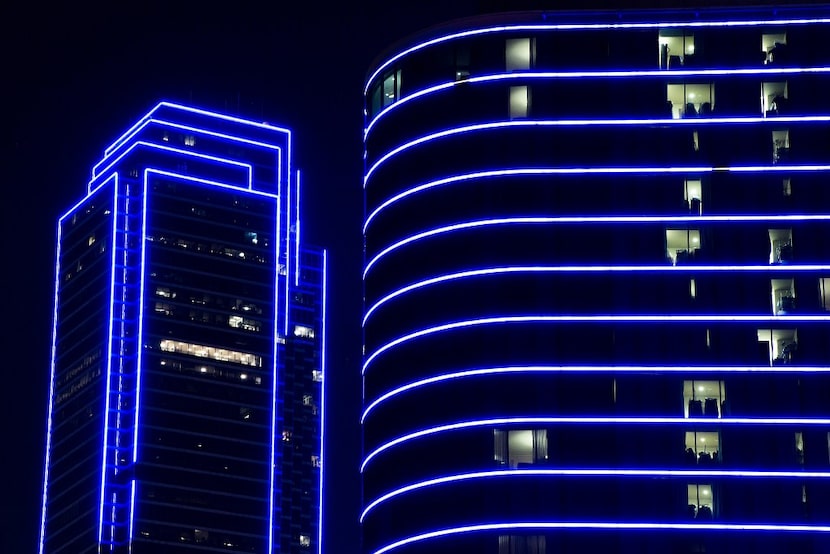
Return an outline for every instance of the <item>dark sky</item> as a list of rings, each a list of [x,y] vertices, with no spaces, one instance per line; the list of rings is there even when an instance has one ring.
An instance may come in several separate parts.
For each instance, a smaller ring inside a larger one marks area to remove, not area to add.
[[[383,48],[406,34],[440,21],[472,13],[468,3],[419,2],[405,14],[392,2],[311,2],[293,6],[283,2],[209,2],[171,7],[162,3],[38,3],[0,8],[3,31],[3,172],[3,324],[2,405],[0,553],[35,553],[39,525],[48,384],[56,219],[83,195],[90,170],[108,144],[160,100],[179,101],[293,128],[297,163],[304,173],[304,239],[328,248],[332,277],[328,390],[330,423],[327,475],[330,484],[327,553],[357,553],[358,457],[360,438],[358,427],[360,333],[359,329],[361,244],[362,86],[370,62]]]
[[[2,168],[3,188],[2,329],[3,343],[0,481],[0,552],[14,554],[36,551],[44,452],[56,219],[84,193],[90,167],[99,160],[105,146],[160,100],[184,102],[290,127],[295,131],[295,163],[304,171],[304,238],[329,249],[331,274],[328,380],[328,445],[326,472],[329,484],[326,543],[326,554],[357,552],[358,454],[360,439],[358,426],[360,333],[359,329],[361,244],[362,85],[371,60],[387,46],[412,32],[449,19],[517,6],[510,1],[440,1],[400,2],[373,1],[289,4],[282,2],[204,2],[196,4],[137,2],[38,3],[1,8],[3,129]],[[575,1],[546,3],[548,8],[586,7]],[[625,2],[593,2],[592,7],[621,7]],[[540,2],[524,2],[531,7],[542,7]]]

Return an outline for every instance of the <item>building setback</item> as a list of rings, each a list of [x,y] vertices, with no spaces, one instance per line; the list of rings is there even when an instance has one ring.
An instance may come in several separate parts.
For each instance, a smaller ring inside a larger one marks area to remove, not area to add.
[[[41,553],[318,552],[322,465],[322,423],[324,355],[325,252],[303,246],[300,235],[299,172],[292,166],[291,133],[286,129],[163,101],[117,139],[93,168],[86,195],[59,220],[49,418],[40,547]]]
[[[366,554],[461,552],[520,554],[607,552],[690,553],[830,552],[830,93],[830,8],[816,7],[710,11],[530,12],[477,17],[436,27],[399,43],[372,66],[365,88],[364,442],[362,530]]]

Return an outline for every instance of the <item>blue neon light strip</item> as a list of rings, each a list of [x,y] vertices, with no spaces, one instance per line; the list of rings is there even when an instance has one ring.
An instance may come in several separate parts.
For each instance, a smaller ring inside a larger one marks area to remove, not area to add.
[[[383,257],[391,252],[408,244],[431,237],[461,230],[506,225],[572,224],[577,223],[706,223],[729,222],[763,222],[826,221],[830,220],[830,214],[799,214],[797,215],[734,215],[712,216],[598,216],[584,217],[512,217],[477,220],[440,227],[412,235],[393,244],[383,249],[367,263],[363,273],[364,280],[373,266]]]
[[[363,327],[375,311],[390,300],[415,290],[446,282],[475,277],[520,273],[594,273],[617,272],[657,272],[672,273],[725,272],[785,272],[790,273],[824,271],[830,271],[830,265],[814,265],[795,264],[791,265],[682,265],[678,266],[668,265],[614,266],[599,265],[595,266],[517,266],[495,267],[464,271],[443,275],[413,283],[388,294],[373,304],[365,313],[362,323]]]
[[[297,169],[296,176],[296,189],[295,226],[295,286],[299,286],[300,272],[300,194],[301,180],[300,171]]]
[[[280,249],[282,245],[280,234],[282,225],[281,218],[281,204],[278,199],[275,208],[275,226],[274,253],[273,308],[274,312],[273,317],[272,358],[273,356],[272,377],[271,419],[270,455],[268,522],[269,521],[267,533],[268,539],[268,553],[273,552],[275,526],[276,486],[276,477],[277,465],[276,452],[277,416],[278,382],[280,363],[279,357],[280,351],[278,337],[281,326],[279,309],[280,305],[280,274],[279,269],[280,261]],[[287,312],[284,317],[288,317]]]
[[[110,145],[105,150],[105,156],[108,156],[114,150],[133,136],[143,127],[147,125],[153,114],[162,107],[165,107],[231,122],[250,126],[277,132],[285,133],[290,140],[291,132],[289,129],[279,127],[264,123],[260,123],[228,115],[174,103],[163,101],[158,104],[140,120],[126,131]],[[288,156],[290,159],[290,141],[289,148]]]
[[[786,418],[754,417],[711,418],[701,417],[693,418],[671,417],[618,417],[614,416],[600,417],[587,417],[565,416],[563,417],[510,417],[465,421],[428,428],[399,437],[383,444],[366,456],[361,466],[361,473],[365,470],[369,462],[381,453],[391,448],[416,439],[445,432],[486,427],[525,425],[597,424],[606,425],[674,425],[697,426],[754,425],[797,426],[823,426],[830,425],[830,418]]]
[[[326,458],[325,437],[326,386],[326,337],[327,323],[326,319],[327,311],[327,282],[328,278],[327,257],[327,251],[323,249],[322,256],[322,306],[321,339],[320,343],[321,353],[320,367],[322,381],[320,385],[321,391],[320,426],[320,457],[318,515],[318,543],[317,554],[323,554],[323,529],[324,489],[324,475]]]
[[[363,228],[364,235],[371,221],[382,211],[391,205],[411,195],[433,188],[451,184],[473,180],[497,177],[599,174],[628,173],[646,174],[651,173],[708,173],[724,171],[740,172],[772,171],[782,167],[777,165],[772,167],[766,166],[749,166],[729,168],[700,167],[694,168],[526,168],[517,168],[476,172],[457,175],[428,182],[406,190],[384,201],[366,217]],[[805,171],[828,170],[830,166],[789,166],[786,170],[797,171]]]
[[[213,137],[276,151],[278,158],[277,169],[279,182],[282,169],[280,163],[282,149],[276,145],[236,136],[229,135],[206,129],[184,125],[170,121],[154,119],[141,120],[142,125],[118,144],[123,145],[126,141],[133,137],[144,128],[152,124],[161,126]],[[91,176],[93,180],[99,175],[98,168],[108,161],[113,154],[111,150],[96,164],[92,168]]]
[[[536,531],[570,529],[621,530],[686,530],[690,531],[703,530],[728,531],[793,532],[810,532],[825,533],[830,532],[830,525],[791,525],[769,524],[689,523],[621,523],[599,522],[559,522],[543,521],[541,522],[511,522],[475,525],[442,529],[440,530],[411,536],[378,549],[372,554],[382,554],[410,544],[436,538],[485,531],[502,531],[513,534],[517,531],[526,530]]]
[[[441,477],[419,482],[391,491],[374,500],[366,506],[360,517],[361,524],[368,513],[378,505],[403,494],[438,485],[491,478],[514,477],[536,477],[540,476],[561,477],[606,477],[613,476],[638,477],[718,478],[723,477],[823,479],[830,478],[830,472],[802,471],[763,471],[741,470],[682,470],[648,469],[546,469],[525,468],[527,469],[506,469],[474,472]]]
[[[114,313],[117,259],[118,241],[119,199],[119,186],[118,173],[114,172],[109,180],[114,180],[111,234],[110,286],[108,319],[106,335],[105,390],[103,434],[101,461],[99,516],[98,525],[98,542],[100,546],[103,542],[105,505],[109,473],[107,469],[107,459],[109,448],[111,401],[112,388],[113,350],[119,339],[114,329],[115,318]],[[116,422],[115,434],[116,444],[113,450],[113,473],[117,472],[116,465],[118,460],[117,449],[117,436],[121,422]],[[108,521],[107,525],[112,529],[115,521]],[[121,349],[119,344],[119,353]]]
[[[472,84],[516,80],[523,82],[540,79],[601,78],[659,77],[663,78],[682,77],[700,77],[752,75],[771,76],[802,74],[821,74],[830,72],[830,67],[810,67],[808,68],[757,68],[735,69],[663,70],[595,71],[556,72],[545,71],[500,73],[470,77],[463,80],[449,81],[414,92],[397,100],[378,113],[366,127],[364,131],[364,139],[368,136],[375,124],[389,112],[410,101],[461,86]],[[827,116],[788,116],[767,118],[762,117],[739,117],[680,119],[650,119],[612,120],[563,120],[554,123],[565,125],[625,125],[660,124],[677,125],[723,123],[749,123],[778,121],[785,122],[812,121],[826,121]]]
[[[437,333],[465,328],[511,323],[574,323],[641,322],[647,323],[662,322],[730,322],[753,323],[774,323],[785,324],[830,321],[830,315],[722,315],[711,314],[707,315],[528,315],[492,317],[458,321],[427,328],[400,337],[378,348],[365,361],[362,372],[365,376],[368,366],[381,354],[392,348],[415,339]]]
[[[798,171],[811,170],[809,171],[827,170],[830,166],[826,165],[804,165],[800,166],[776,165],[767,166],[747,166],[743,169],[728,167],[690,167],[686,168],[678,167],[621,167],[617,168],[609,167],[567,168],[539,168],[540,171],[567,173],[694,173],[740,171],[781,171],[785,170]],[[367,185],[370,177],[384,162],[403,151],[424,143],[443,138],[473,132],[515,127],[544,127],[563,124],[563,121],[534,120],[515,120],[513,121],[498,121],[469,125],[448,129],[423,136],[400,145],[391,150],[378,159],[368,170],[364,176],[364,189]],[[698,122],[707,120],[693,119],[688,121]],[[774,122],[776,118],[770,118],[766,121]],[[710,119],[709,122],[718,122],[718,119]]]
[[[717,373],[762,373],[773,374],[830,373],[830,367],[822,366],[797,366],[793,365],[783,366],[619,366],[615,365],[605,366],[564,366],[535,365],[531,366],[513,366],[482,368],[448,373],[418,380],[396,388],[378,397],[366,407],[361,417],[361,423],[364,423],[369,413],[386,400],[405,392],[425,386],[450,380],[492,375],[510,374],[585,373],[608,373],[691,374],[702,373],[706,374]]]
[[[778,19],[737,21],[733,20],[719,21],[668,21],[656,23],[564,24],[522,24],[493,26],[453,33],[441,36],[415,45],[405,49],[386,60],[373,72],[367,80],[364,87],[364,96],[368,93],[369,87],[377,76],[387,68],[401,58],[424,48],[448,41],[466,37],[497,33],[524,31],[581,30],[602,30],[683,28],[776,26],[814,24],[823,24],[830,23],[830,18],[799,18],[797,19]],[[665,69],[663,73],[670,73]]]
[[[102,173],[106,172],[131,152],[141,146],[173,153],[185,156],[193,157],[224,164],[233,165],[247,170],[247,189],[253,189],[253,169],[251,165],[243,163],[237,161],[175,148],[142,141],[139,141],[134,143],[126,150],[103,169]],[[90,191],[96,180],[94,177],[88,184]],[[243,187],[233,187],[237,189]]]

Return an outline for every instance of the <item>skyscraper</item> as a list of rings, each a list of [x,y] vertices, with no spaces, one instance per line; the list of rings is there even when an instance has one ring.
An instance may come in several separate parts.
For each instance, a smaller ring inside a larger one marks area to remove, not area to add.
[[[485,16],[449,23],[408,38],[378,59],[365,85],[364,453],[362,529],[366,554],[460,552],[527,554],[590,552],[706,553],[827,552],[830,548],[830,99],[830,9],[822,7],[699,11],[531,12]]]
[[[305,247],[300,240],[300,173],[292,166],[291,133],[287,129],[163,101],[108,147],[92,172],[85,196],[59,220],[51,385],[40,549],[42,553],[157,552],[318,552],[322,472],[322,429],[325,315],[325,252]]]

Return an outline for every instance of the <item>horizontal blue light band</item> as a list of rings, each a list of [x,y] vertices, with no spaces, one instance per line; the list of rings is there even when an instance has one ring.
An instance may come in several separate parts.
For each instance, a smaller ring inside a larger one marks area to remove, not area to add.
[[[363,227],[363,234],[367,232],[369,225],[379,213],[391,205],[414,194],[437,187],[473,180],[504,177],[570,175],[636,173],[640,174],[681,173],[699,174],[725,171],[738,172],[780,171],[781,166],[740,166],[732,168],[699,167],[677,168],[518,168],[484,171],[456,175],[428,182],[406,190],[384,201],[366,217]],[[821,166],[785,166],[787,171],[807,171],[830,170],[830,164]]]
[[[568,72],[534,71],[500,73],[470,77],[460,80],[450,81],[416,91],[399,99],[379,112],[366,127],[364,131],[365,140],[376,123],[391,111],[413,100],[461,86],[510,80],[527,81],[548,79],[657,77],[663,78],[682,77],[708,77],[753,75],[774,77],[804,74],[817,74],[830,73],[830,68],[822,67],[790,68],[762,68],[659,70],[576,71]],[[723,123],[748,123],[782,121],[827,121],[827,116],[788,116],[767,118],[761,117],[714,117],[687,119],[664,119],[666,118],[619,120],[564,120],[555,123],[566,125],[609,125],[618,124],[627,125],[658,124],[677,125]]]
[[[370,461],[379,454],[391,448],[406,442],[431,435],[458,430],[491,427],[530,425],[592,424],[609,425],[667,425],[708,426],[712,427],[744,425],[805,426],[823,426],[830,425],[830,418],[792,418],[748,417],[713,418],[700,417],[694,418],[668,417],[609,417],[508,417],[466,421],[434,427],[407,434],[385,443],[366,456],[361,466],[362,473]]]
[[[518,24],[491,26],[448,34],[425,41],[407,48],[392,56],[380,65],[370,76],[367,80],[364,87],[364,96],[368,93],[369,87],[377,76],[395,62],[405,56],[424,48],[448,41],[466,37],[498,33],[525,31],[584,30],[598,30],[673,29],[717,27],[745,27],[820,24],[830,23],[830,18],[795,18],[789,19],[736,20],[702,21],[677,21],[626,23],[542,24]]]
[[[585,366],[564,366],[536,365],[534,366],[512,366],[483,368],[447,373],[415,381],[391,390],[378,397],[366,407],[361,417],[361,423],[364,423],[369,413],[381,403],[399,394],[425,386],[450,380],[492,375],[511,374],[552,374],[575,373],[579,374],[618,373],[677,374],[745,373],[788,374],[815,373],[830,373],[830,366],[800,366],[796,365],[778,366],[619,366],[615,365],[603,366],[599,365]]]
[[[360,516],[360,522],[363,522],[367,514],[380,504],[403,494],[438,485],[492,478],[515,477],[666,477],[691,478],[722,478],[727,477],[750,478],[778,478],[823,479],[830,478],[830,472],[802,471],[764,471],[742,470],[681,470],[659,469],[603,469],[565,468],[549,469],[527,468],[525,469],[503,469],[456,474],[427,480],[396,489],[379,497],[367,505]]]
[[[830,321],[830,315],[711,315],[586,315],[582,316],[570,315],[528,315],[492,317],[458,321],[423,329],[400,337],[376,349],[364,362],[362,373],[365,375],[368,366],[382,353],[396,346],[424,336],[463,328],[510,323],[617,323],[640,322],[648,323],[671,322],[705,323],[712,322],[730,322],[786,324]]]
[[[378,549],[372,554],[382,554],[410,544],[436,538],[486,531],[501,531],[512,534],[518,531],[577,530],[682,530],[694,531],[713,530],[718,531],[799,532],[830,533],[830,525],[798,525],[723,523],[678,523],[640,522],[632,523],[610,522],[573,522],[543,521],[541,522],[512,522],[485,524],[441,529],[436,531],[411,536]]]
[[[109,155],[123,143],[132,137],[152,119],[153,114],[162,108],[169,108],[177,110],[244,125],[276,132],[283,133],[290,138],[291,132],[289,129],[276,126],[263,122],[257,122],[229,115],[165,101],[160,102],[141,119],[127,130],[105,149],[105,156]]]
[[[185,125],[164,120],[151,118],[147,119],[141,119],[141,125],[135,128],[133,132],[128,135],[124,136],[119,145],[123,145],[126,141],[132,138],[148,125],[155,124],[161,126],[213,137],[276,151],[280,157],[282,153],[282,148],[277,145],[217,132],[202,128]],[[101,160],[93,166],[91,175],[93,179],[98,176],[98,168],[104,164],[113,154],[115,150],[109,150]],[[276,165],[279,171],[281,171],[281,165],[279,161]],[[279,175],[277,181],[281,181]]]
[[[398,146],[389,151],[379,158],[366,172],[364,176],[364,188],[366,188],[370,177],[384,162],[403,151],[425,143],[444,138],[472,132],[510,128],[560,126],[562,121],[536,120],[502,120],[451,128],[419,137]],[[614,168],[610,167],[574,168],[555,168],[562,172],[579,173],[673,173],[684,172],[691,173],[741,171],[731,167],[708,167],[704,166],[687,168],[677,167],[624,167]],[[774,165],[767,166],[748,166],[743,170],[760,171],[770,171],[788,169],[792,171],[798,171],[801,167],[825,170],[829,167],[824,165],[789,166]],[[778,118],[770,118],[766,120],[774,123]],[[719,122],[717,118],[702,121]],[[701,122],[700,118],[689,121]]]
[[[383,297],[375,303],[366,311],[362,323],[364,327],[370,316],[380,307],[394,298],[419,289],[437,284],[468,278],[520,273],[582,273],[639,272],[683,273],[714,272],[779,272],[793,273],[819,271],[830,271],[830,265],[810,265],[798,264],[784,265],[682,265],[678,266],[670,265],[610,266],[605,265],[589,266],[515,266],[484,268],[447,274],[413,283],[392,292]]]
[[[247,188],[252,190],[253,184],[253,168],[250,164],[244,163],[229,159],[208,155],[186,150],[156,144],[143,141],[138,141],[134,143],[105,167],[101,171],[98,175],[104,174],[122,159],[134,150],[140,147],[144,147],[163,151],[178,155],[194,158],[235,166],[247,170]],[[88,182],[88,190],[92,190],[97,178],[96,176]]]

